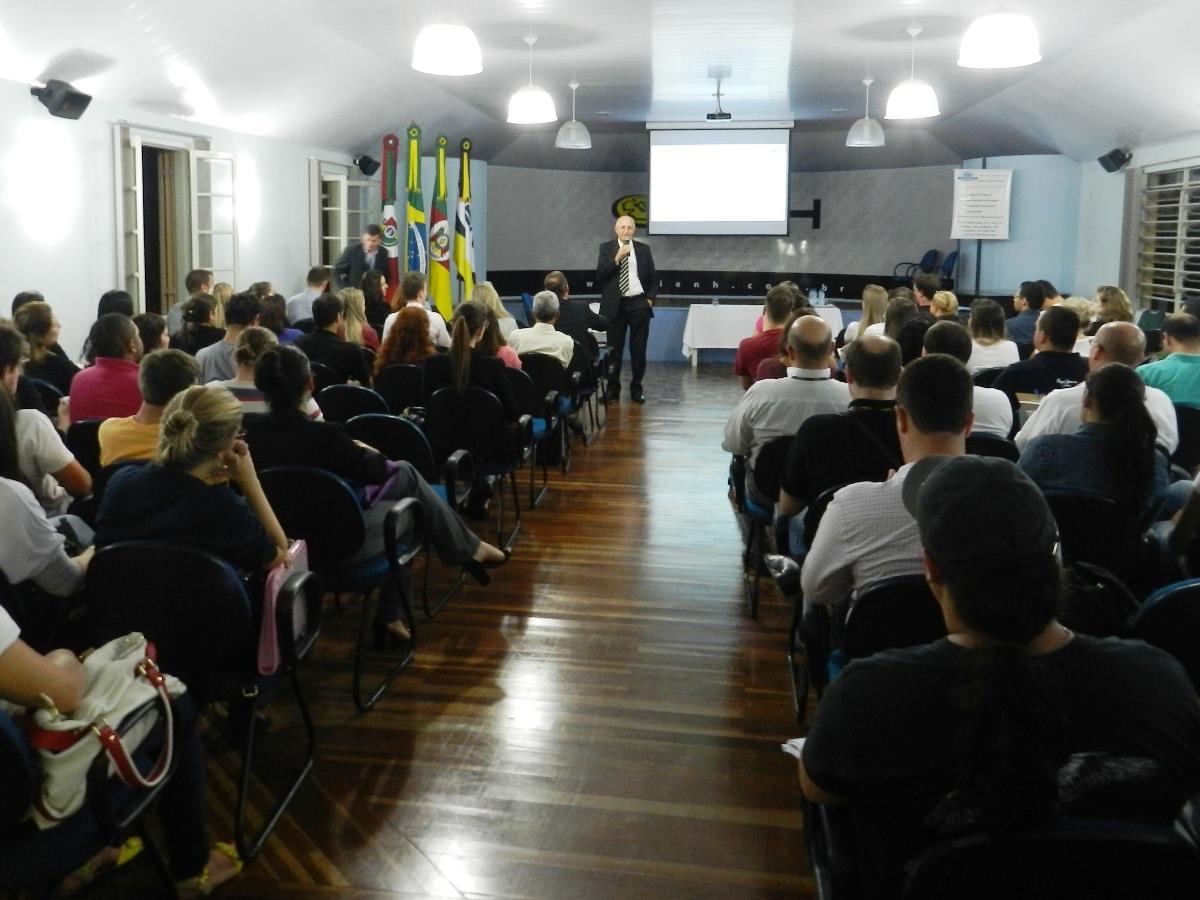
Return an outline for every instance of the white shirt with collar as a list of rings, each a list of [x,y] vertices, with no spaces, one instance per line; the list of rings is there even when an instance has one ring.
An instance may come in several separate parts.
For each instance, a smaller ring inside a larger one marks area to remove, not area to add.
[[[1014,438],[1019,449],[1023,450],[1032,438],[1045,434],[1074,434],[1082,423],[1082,403],[1086,388],[1086,382],[1081,382],[1074,386],[1055,390],[1047,394]],[[1145,390],[1145,401],[1147,409],[1158,430],[1157,443],[1172,455],[1179,446],[1179,435],[1175,409],[1169,397],[1159,389],[1147,386]]]
[[[848,386],[831,378],[828,368],[815,370],[789,367],[786,378],[761,380],[753,384],[743,395],[726,423],[722,448],[730,453],[747,456],[752,467],[760,449],[773,438],[794,435],[807,418],[817,414],[842,412],[849,408],[851,398]]]
[[[312,307],[314,300],[321,296],[321,292],[309,286],[303,291],[293,296],[287,301],[286,308],[287,319],[290,324],[312,318]]]
[[[573,355],[574,339],[570,336],[556,330],[552,323],[536,322],[531,327],[513,330],[507,337],[507,342],[517,354],[539,353],[553,357],[565,367],[569,366]]]
[[[904,480],[911,467],[911,463],[901,466],[889,481],[850,484],[835,493],[823,516],[800,573],[805,605],[832,606],[861,593],[872,586],[892,577],[921,574],[924,570],[921,544],[916,522],[903,504],[902,491]]]
[[[630,251],[628,256],[629,276],[629,291],[621,296],[630,297],[639,295],[645,292],[639,278],[634,243],[631,239],[628,246]],[[620,263],[618,263],[618,271],[620,267]]]
[[[438,347],[447,348],[451,347],[451,340],[444,318],[437,312],[430,309],[419,301],[411,301],[406,304],[406,308],[413,307],[421,309],[426,313],[429,326],[429,335],[433,344]],[[385,320],[381,342],[385,340],[399,313],[394,311]]]

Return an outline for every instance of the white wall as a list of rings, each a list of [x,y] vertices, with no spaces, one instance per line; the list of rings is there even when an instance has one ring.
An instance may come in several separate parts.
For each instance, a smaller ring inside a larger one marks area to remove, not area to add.
[[[1092,297],[1099,285],[1117,285],[1121,282],[1122,230],[1125,214],[1125,193],[1126,179],[1122,173],[1108,173],[1095,161],[1088,161],[1080,165],[1080,187],[1078,211],[1078,238],[1073,282],[1069,287],[1071,293]],[[1064,285],[1060,290],[1067,291],[1069,286]]]

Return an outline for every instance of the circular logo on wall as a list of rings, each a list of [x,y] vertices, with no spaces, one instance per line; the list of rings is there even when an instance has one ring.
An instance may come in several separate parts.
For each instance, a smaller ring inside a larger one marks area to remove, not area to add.
[[[634,221],[636,226],[644,228],[648,223],[648,199],[646,195],[640,194],[631,194],[619,198],[612,204],[612,212],[615,219],[624,216],[630,216]]]

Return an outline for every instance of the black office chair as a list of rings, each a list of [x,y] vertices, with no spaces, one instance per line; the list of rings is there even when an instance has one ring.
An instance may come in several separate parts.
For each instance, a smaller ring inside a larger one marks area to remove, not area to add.
[[[517,423],[509,423],[498,397],[479,387],[454,388],[448,387],[437,390],[429,399],[425,427],[436,459],[443,460],[459,449],[467,450],[473,458],[477,476],[493,476],[497,482],[497,545],[509,550],[521,531],[521,515],[518,486],[515,473],[525,463],[532,448],[532,418],[521,414]],[[515,520],[510,533],[504,534],[504,481],[510,482]]]
[[[1019,460],[1020,453],[1015,443],[1007,438],[985,433],[971,433],[966,440],[966,454],[1002,458],[1014,463]]]
[[[352,438],[363,442],[383,453],[388,459],[408,462],[422,475],[434,491],[456,511],[463,509],[469,500],[474,479],[473,459],[466,450],[458,450],[451,454],[442,466],[440,483],[432,449],[424,433],[411,419],[391,415],[367,414],[350,419],[345,428]],[[425,566],[422,601],[426,617],[432,618],[465,581],[465,572],[460,572],[450,586],[436,603],[430,603],[430,584],[433,555],[431,541],[425,543]]]
[[[59,404],[64,395],[56,386],[44,380],[26,376],[28,381],[36,388],[41,399],[43,407],[52,420],[56,420],[56,415]]]
[[[844,663],[888,649],[896,649],[930,643],[946,636],[946,625],[939,605],[931,593],[923,575],[896,576],[876,584],[856,598],[847,616],[841,650]]]
[[[335,384],[324,388],[318,393],[316,399],[325,420],[330,422],[343,423],[356,416],[369,413],[388,413],[388,406],[383,397],[370,388],[348,384]]]
[[[1135,587],[1141,574],[1142,562],[1146,557],[1147,547],[1138,517],[1132,515],[1113,500],[1083,495],[1049,492],[1046,498],[1058,526],[1063,559],[1066,564],[1083,562],[1104,568],[1127,586]]]
[[[580,372],[570,373],[556,358],[540,353],[521,354],[522,371],[531,378],[539,396],[546,396],[551,392],[557,393],[557,403],[553,437],[559,444],[560,466],[564,474],[569,470],[571,449],[569,432],[564,418],[574,414],[580,409],[578,393],[581,380]],[[552,445],[548,441],[543,448],[544,453]]]
[[[415,622],[404,588],[404,570],[423,547],[424,531],[420,505],[413,497],[400,500],[390,508],[383,526],[384,552],[369,556],[363,553],[368,527],[357,495],[347,482],[327,470],[301,466],[278,466],[259,473],[264,493],[288,536],[307,541],[309,564],[326,592],[356,594],[363,599],[356,650],[352,691],[356,707],[362,711],[372,708],[402,669],[413,660],[417,635]],[[403,612],[411,635],[377,685],[368,691],[363,686],[369,646],[374,642],[370,598],[390,578],[404,601]]]
[[[105,419],[83,419],[70,424],[65,437],[65,443],[76,459],[94,479],[100,470],[100,451],[98,437],[99,428]]]
[[[344,379],[334,370],[327,365],[317,362],[310,362],[310,369],[314,384],[313,395],[318,395],[328,386],[345,383]]]
[[[591,427],[591,433],[584,431],[582,435],[585,445],[589,445],[598,434],[606,419],[601,419],[598,408],[603,404],[607,415],[607,405],[604,401],[603,383],[601,379],[598,364],[593,362],[593,352],[598,352],[594,338],[588,335],[587,347],[576,338],[571,363],[567,370],[568,380],[572,379],[577,372],[579,376],[576,394],[577,403],[581,404],[587,409]]]
[[[996,366],[977,370],[973,376],[974,385],[978,387],[993,387],[995,381],[1001,373],[1005,371],[1006,366]]]
[[[276,602],[276,630],[282,664],[272,676],[261,676],[257,667],[262,614],[261,579],[254,581],[255,602],[251,601],[246,585],[231,565],[212,554],[192,546],[156,541],[128,541],[107,546],[96,552],[87,574],[88,612],[97,643],[134,631],[143,633],[156,645],[160,668],[184,680],[198,705],[211,700],[229,700],[231,719],[247,726],[235,731],[241,762],[234,826],[239,853],[247,860],[256,856],[311,769],[316,753],[316,730],[298,678],[299,662],[306,657],[320,631],[321,591],[314,575],[300,572],[288,579]],[[248,833],[247,807],[255,758],[255,713],[287,680],[305,727],[305,753],[255,834]]]
[[[1126,637],[1142,640],[1172,654],[1186,670],[1198,692],[1200,692],[1200,579],[1190,579],[1166,586],[1151,594],[1128,622]]]
[[[937,249],[930,249],[924,253],[919,262],[904,262],[896,264],[893,271],[893,282],[897,285],[909,285],[917,274],[934,272],[938,265],[940,253]]]
[[[1035,349],[1033,343],[1017,343],[1019,359],[1023,361],[1028,359],[1032,356]]]
[[[765,572],[763,558],[767,532],[774,520],[774,502],[767,506],[761,505],[749,496],[746,490],[747,461],[742,456],[734,456],[730,471],[737,507],[744,523],[746,544],[743,553],[743,586],[749,614],[756,618],[759,595],[759,579]],[[756,487],[761,497],[778,497],[783,466],[792,442],[792,435],[772,439],[760,448],[753,471]]]
[[[552,390],[541,396],[532,378],[524,371],[506,367],[505,374],[510,384],[518,411],[531,417],[531,439],[535,448],[529,459],[529,501],[532,509],[540,506],[548,489],[548,472],[550,455],[545,449],[546,442],[557,435],[560,424],[560,416],[557,411],[559,394]],[[543,477],[540,489],[535,489],[535,469],[540,456]]]
[[[395,364],[384,367],[374,379],[373,387],[385,400],[391,413],[395,415],[401,415],[413,409],[424,409],[426,398],[423,366],[403,364]]]
[[[1179,433],[1179,444],[1171,459],[1172,464],[1181,466],[1191,477],[1200,465],[1200,408],[1175,404],[1175,409]]]

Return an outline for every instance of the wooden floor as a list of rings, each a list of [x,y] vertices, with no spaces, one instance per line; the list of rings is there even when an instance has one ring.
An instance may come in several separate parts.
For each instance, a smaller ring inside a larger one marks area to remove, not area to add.
[[[331,612],[304,679],[316,712],[321,739],[318,764],[264,852],[221,896],[265,898],[568,897],[811,897],[793,760],[779,751],[779,742],[795,735],[783,651],[788,612],[765,583],[758,621],[749,619],[741,598],[739,537],[724,491],[728,456],[720,450],[721,428],[740,391],[727,369],[658,365],[648,373],[646,406],[614,405],[604,434],[589,448],[578,447],[570,474],[552,473],[552,488],[542,508],[526,514],[514,557],[487,588],[469,586],[421,629],[417,660],[372,713],[356,715],[348,692],[354,610]],[[209,786],[214,834],[228,838],[237,760],[214,746]],[[298,730],[284,721],[266,751],[285,759]],[[95,889],[106,895],[134,873]],[[289,704],[277,705],[285,719],[296,720]]]

